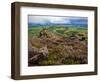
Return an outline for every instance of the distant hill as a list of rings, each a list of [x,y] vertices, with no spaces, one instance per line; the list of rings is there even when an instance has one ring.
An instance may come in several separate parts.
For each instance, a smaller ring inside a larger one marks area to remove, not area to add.
[[[39,23],[28,23],[29,28],[30,27],[39,26],[70,26],[83,27],[87,27],[89,25],[85,24],[78,24],[74,23],[70,24],[56,24],[50,23],[46,24],[45,22],[45,24]]]

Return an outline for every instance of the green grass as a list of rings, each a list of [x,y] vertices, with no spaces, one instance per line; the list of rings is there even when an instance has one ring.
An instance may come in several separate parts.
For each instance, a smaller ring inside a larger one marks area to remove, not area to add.
[[[60,26],[62,27],[56,26],[49,26],[41,27],[43,26],[39,26],[37,27],[29,27],[28,29],[28,33],[29,37],[36,36],[38,36],[40,31],[44,28],[46,28],[54,33],[57,33],[55,34],[61,35],[66,37],[67,35],[67,33],[72,32],[83,33],[87,33],[87,28],[83,27],[75,28],[77,27],[66,27]]]

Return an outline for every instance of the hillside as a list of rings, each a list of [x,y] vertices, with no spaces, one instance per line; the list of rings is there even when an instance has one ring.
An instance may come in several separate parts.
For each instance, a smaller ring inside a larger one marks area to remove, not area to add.
[[[39,26],[39,27],[34,28],[36,27],[34,27],[29,29],[29,36],[28,45],[29,43],[28,49],[29,47],[28,52],[28,61],[29,59],[28,64],[30,66],[35,66],[40,65],[38,66],[45,65],[58,65],[67,64],[65,65],[70,64],[86,64],[87,62],[87,33],[86,28],[72,28],[74,27],[67,28],[64,26],[49,26],[45,28],[43,28]]]

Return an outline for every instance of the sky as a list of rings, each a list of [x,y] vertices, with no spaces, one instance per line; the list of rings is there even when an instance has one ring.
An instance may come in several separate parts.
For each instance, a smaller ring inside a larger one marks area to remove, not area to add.
[[[39,16],[29,15],[28,18],[28,23],[37,24],[44,25],[57,24],[80,24],[87,25],[88,21],[87,17],[71,17],[65,16],[67,17],[61,16]]]

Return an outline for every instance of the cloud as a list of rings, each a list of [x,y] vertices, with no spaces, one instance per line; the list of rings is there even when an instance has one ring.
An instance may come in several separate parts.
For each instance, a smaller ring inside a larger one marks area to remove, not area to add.
[[[74,24],[79,24],[77,23],[82,24],[80,23],[84,24],[87,24],[87,17],[65,17],[51,16],[38,16],[30,15],[32,16],[28,16],[28,21],[29,23],[33,23],[46,24],[69,24],[73,23]]]
[[[30,23],[34,22],[33,23],[46,22],[48,19],[44,16],[29,16],[28,18],[28,22]]]

